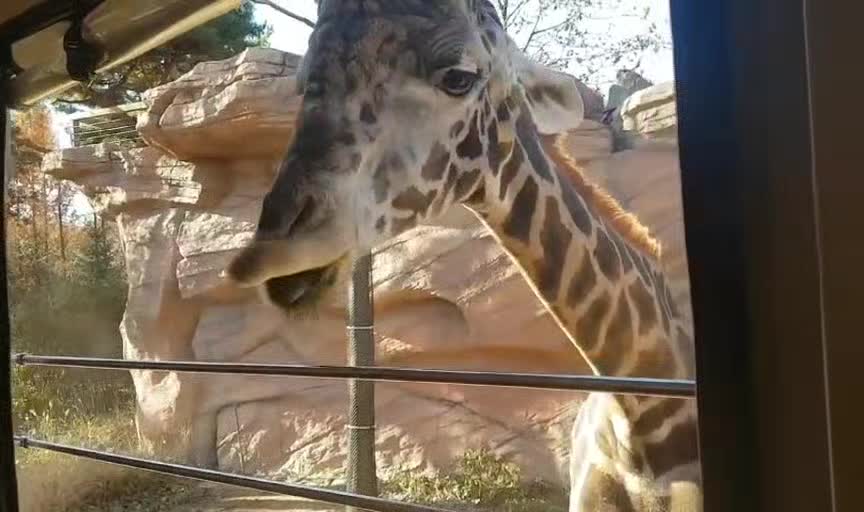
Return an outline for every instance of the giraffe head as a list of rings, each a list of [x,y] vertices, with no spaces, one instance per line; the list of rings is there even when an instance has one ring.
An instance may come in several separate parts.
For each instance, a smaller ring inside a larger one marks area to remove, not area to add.
[[[311,301],[334,280],[340,262],[355,250],[369,248],[442,213],[455,204],[484,202],[484,178],[499,171],[503,153],[525,121],[539,133],[558,133],[577,126],[583,118],[583,103],[574,78],[528,60],[506,34],[489,0],[321,0],[318,20],[297,79],[304,100],[295,137],[265,198],[254,240],[230,265],[227,274],[239,286],[263,286],[271,300],[284,307]],[[516,118],[517,109],[531,113]]]

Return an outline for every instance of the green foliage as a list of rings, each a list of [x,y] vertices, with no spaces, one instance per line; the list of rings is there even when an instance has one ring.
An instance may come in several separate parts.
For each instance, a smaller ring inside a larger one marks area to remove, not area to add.
[[[196,64],[202,61],[219,60],[235,55],[248,47],[267,46],[272,29],[267,25],[254,20],[254,5],[244,2],[240,7],[189,32],[129,62],[99,76],[85,86],[77,86],[70,92],[59,98],[58,108],[72,111],[72,104],[76,103],[99,107],[106,107],[139,100],[141,93],[151,88],[174,80],[191,69]]]
[[[461,457],[453,471],[448,474],[437,473],[431,476],[418,474],[414,471],[399,471],[382,485],[382,490],[390,497],[414,503],[443,505],[463,509],[519,512],[548,511],[564,511],[567,507],[567,497],[565,491],[540,481],[524,482],[518,465],[505,461],[486,450],[473,450],[467,452]]]
[[[68,265],[61,260],[49,241],[47,251],[42,242],[26,237],[26,228],[14,238],[14,245],[10,250],[10,291],[13,343],[16,350],[21,351],[76,355],[105,356],[120,356],[120,344],[118,328],[125,304],[126,286],[118,254],[105,227],[88,228],[80,245],[72,248],[72,260]]]

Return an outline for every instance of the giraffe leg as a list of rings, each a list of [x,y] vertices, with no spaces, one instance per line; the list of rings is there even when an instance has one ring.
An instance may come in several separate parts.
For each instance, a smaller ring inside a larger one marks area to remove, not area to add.
[[[614,396],[595,392],[584,402],[571,431],[570,492],[570,512],[664,512],[668,509],[653,499],[646,484],[644,459],[631,446],[629,423],[623,409]]]

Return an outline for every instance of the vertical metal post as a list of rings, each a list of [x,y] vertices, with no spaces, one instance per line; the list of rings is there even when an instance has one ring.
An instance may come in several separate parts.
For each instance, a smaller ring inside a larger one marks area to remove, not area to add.
[[[3,190],[0,196],[0,215],[3,219],[0,223],[0,512],[18,512],[18,505],[13,436],[11,389],[11,372],[10,357],[11,353],[10,322],[7,287],[5,206],[6,200],[7,152],[11,150],[7,145],[7,138],[12,134],[7,134],[8,122],[8,112],[7,79],[10,62],[8,62],[9,50],[5,43],[0,43],[0,151],[2,155],[0,162],[0,180],[3,184]]]
[[[375,415],[374,382],[355,379],[350,379],[348,383],[349,395],[347,491],[376,497],[378,491],[375,455]],[[348,305],[348,364],[354,366],[371,366],[375,364],[372,280],[372,257],[369,252],[357,255],[353,263]],[[349,506],[348,510],[355,510]]]

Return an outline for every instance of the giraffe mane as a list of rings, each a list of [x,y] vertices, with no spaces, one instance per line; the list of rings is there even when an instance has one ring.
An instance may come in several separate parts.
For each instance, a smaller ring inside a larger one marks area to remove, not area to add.
[[[549,156],[556,165],[562,177],[566,177],[580,195],[596,213],[609,223],[616,232],[636,248],[659,261],[662,254],[662,245],[652,234],[649,228],[640,222],[637,216],[628,212],[621,206],[620,202],[613,197],[602,187],[591,180],[585,173],[582,168],[564,146],[566,134],[542,135],[544,148]]]

